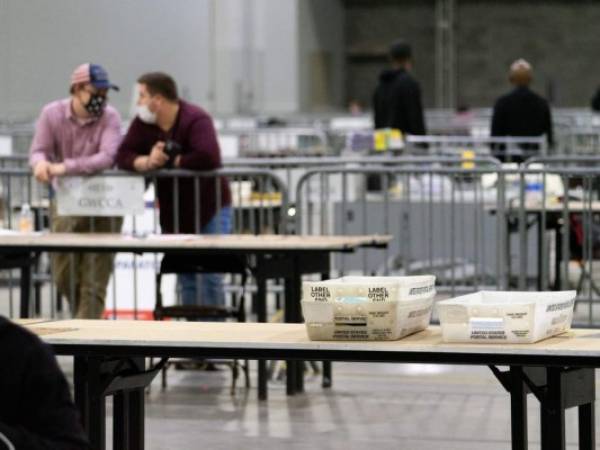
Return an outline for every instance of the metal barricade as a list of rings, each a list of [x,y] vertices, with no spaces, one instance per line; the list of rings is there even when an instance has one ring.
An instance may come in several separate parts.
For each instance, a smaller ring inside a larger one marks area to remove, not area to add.
[[[525,159],[531,156],[544,156],[548,154],[547,140],[545,136],[519,137],[451,136],[428,136],[406,135],[406,152],[420,154],[426,153],[432,155],[450,155],[459,156],[467,152],[473,153],[482,156],[504,157],[507,161]]]
[[[109,229],[104,229],[105,218],[90,217],[87,231],[110,231],[136,235],[157,234],[161,232],[157,198],[172,199],[172,226],[169,232],[180,233],[201,233],[206,218],[202,217],[202,203],[207,201],[204,188],[210,187],[216,205],[215,216],[221,211],[221,201],[226,195],[220,180],[226,180],[231,190],[231,209],[232,233],[285,233],[287,229],[287,189],[281,180],[271,172],[259,169],[224,169],[213,172],[197,172],[177,170],[141,174],[119,171],[104,171],[99,177],[138,177],[146,179],[145,213],[125,217],[122,226],[120,220],[108,219]],[[24,204],[28,204],[35,214],[37,230],[52,230],[55,206],[49,187],[34,180],[30,170],[16,169],[0,169],[0,229],[18,229],[18,218]],[[106,309],[111,316],[124,309],[119,298],[131,298],[131,305],[126,313],[137,319],[141,310],[149,308],[140,304],[140,300],[153,301],[153,275],[159,267],[160,257],[154,254],[119,254],[116,258],[106,296]],[[35,313],[55,317],[60,311],[62,303],[58,301],[54,287],[54,268],[47,255],[36,255],[33,283],[35,290]],[[0,273],[6,287],[7,302],[0,306],[0,311],[13,317],[18,313],[17,302],[19,298],[17,288],[19,276],[15,269]],[[172,190],[169,195],[154,195],[155,187],[170,182]],[[186,225],[194,224],[192,229],[179,229],[179,219],[184,213],[194,218]],[[75,264],[70,264],[70,270],[86,270],[94,277],[99,270],[93,267],[79,267]],[[72,298],[77,287],[71,283],[69,290]],[[220,224],[217,220],[216,233],[221,233]],[[148,292],[138,293],[140,286]],[[174,280],[169,286],[174,289]],[[70,279],[75,279],[72,273]]]
[[[596,326],[600,286],[600,169],[595,167],[596,158],[551,157],[530,160],[520,168],[507,169],[491,158],[477,158],[467,161],[460,158],[356,158],[343,164],[338,160],[284,161],[285,170],[297,163],[303,169],[294,187],[295,214],[293,227],[289,223],[290,206],[287,183],[273,171],[250,167],[225,169],[213,172],[166,171],[143,175],[121,172],[104,172],[103,176],[143,176],[149,183],[145,198],[147,207],[144,216],[126,217],[122,232],[140,234],[161,232],[152,187],[169,180],[173,184],[172,205],[179,204],[184,189],[194,205],[202,204],[201,193],[207,182],[214,186],[215,199],[224,194],[215,180],[225,176],[231,185],[233,233],[291,232],[294,227],[297,234],[393,234],[394,240],[388,249],[363,249],[355,254],[332,256],[332,275],[355,274],[411,274],[432,273],[437,276],[440,295],[449,296],[484,289],[542,290],[576,288],[578,292],[576,323]],[[29,204],[36,214],[38,230],[48,228],[51,203],[48,187],[34,181],[29,170],[0,168],[0,226],[15,230],[22,205]],[[116,315],[122,295],[131,295],[133,316],[146,309],[145,296],[137,287],[144,282],[143,270],[155,273],[159,260],[157,255],[117,257],[113,277],[118,281],[109,286],[107,309]],[[39,290],[43,315],[56,315],[58,304],[47,256],[41,255],[32,283]],[[1,312],[15,316],[18,310],[18,274],[14,269],[1,272],[0,295],[7,299]],[[202,221],[200,210],[188,209],[194,216],[194,232]],[[173,231],[184,232],[176,229],[181,210],[173,208]],[[378,179],[376,189],[369,189],[369,179]]]
[[[20,215],[24,205],[29,205],[35,227],[39,228],[44,225],[45,217],[41,210],[48,205],[48,188],[37,184],[29,170],[10,168],[1,168],[0,173],[0,228],[4,233],[8,233],[12,230],[18,230],[20,226]],[[8,260],[3,262],[5,269],[0,271],[0,297],[2,301],[1,312],[10,317],[16,317],[19,313],[20,287],[20,271],[17,266],[13,266]],[[34,273],[32,283],[36,292],[36,298],[39,298],[40,287],[43,282],[48,281],[47,274]]]
[[[266,158],[245,158],[225,159],[223,163],[225,168],[259,168],[272,171],[283,180],[288,190],[290,205],[294,205],[298,182],[304,174],[311,170],[327,167],[351,168],[369,166],[383,166],[418,165],[436,166],[447,164],[462,164],[469,166],[485,164],[497,165],[501,162],[494,158],[485,156],[478,156],[471,158],[458,158],[454,156],[391,156],[387,154],[380,155],[360,156],[308,157]]]
[[[594,126],[589,125],[584,127],[580,126],[564,127],[559,129],[557,133],[557,143],[558,153],[568,155],[592,155],[597,154],[600,147],[600,128],[598,125]]]
[[[34,132],[34,122],[12,122],[4,123],[0,122],[0,136],[7,136],[10,140],[11,154],[19,156],[22,155],[24,156],[28,154]]]
[[[600,156],[588,155],[555,155],[557,156],[537,157],[533,157],[526,160],[522,165],[526,168],[532,168],[534,165],[552,166],[570,167],[585,166],[600,164]]]
[[[505,212],[508,235],[507,239],[508,267],[515,262],[517,275],[511,284],[513,288],[542,290],[555,289],[576,289],[578,293],[576,308],[575,323],[596,326],[600,324],[595,305],[600,299],[600,275],[598,271],[600,255],[600,168],[565,167],[567,161],[581,163],[586,158],[556,158],[552,162],[563,161],[560,167],[549,166],[532,168],[536,162],[529,162],[531,168],[505,172],[507,193],[511,184],[516,183],[512,197],[507,194],[507,205]],[[578,307],[585,303],[587,307],[584,312]]]
[[[491,194],[484,189],[487,177],[501,174],[499,164],[461,169],[462,160],[454,160],[455,167],[418,167],[414,166],[341,169],[335,168],[309,171],[299,182],[296,194],[296,229],[299,234],[391,234],[395,238],[387,250],[363,250],[357,255],[335,257],[334,272],[340,275],[354,273],[383,275],[433,273],[438,277],[438,290],[448,296],[483,288],[505,285],[503,254],[495,249],[503,248],[504,230],[503,178],[499,176],[497,192]],[[368,191],[367,182],[372,177],[380,178],[379,191]],[[496,212],[495,217],[487,211],[491,209]]]
[[[328,155],[332,153],[325,131],[312,127],[301,128],[281,127],[268,127],[249,130],[221,130],[219,134],[221,141],[229,139],[234,140],[230,144],[233,149],[231,153],[244,157],[271,157]]]
[[[9,156],[0,156],[0,169],[29,169],[29,160],[28,156],[24,155],[13,155]]]
[[[419,167],[399,167],[333,168],[309,171],[301,180],[297,188],[297,208],[296,227],[298,232],[310,234],[392,234],[395,238],[388,250],[365,250],[358,256],[336,257],[333,272],[339,275],[353,273],[389,275],[436,274],[439,293],[445,296],[485,289],[522,290],[577,289],[575,325],[597,326],[600,322],[598,311],[600,296],[600,168],[567,168],[563,163],[560,167],[504,168],[490,166],[467,169]],[[380,177],[381,190],[370,193],[364,186],[368,177]]]

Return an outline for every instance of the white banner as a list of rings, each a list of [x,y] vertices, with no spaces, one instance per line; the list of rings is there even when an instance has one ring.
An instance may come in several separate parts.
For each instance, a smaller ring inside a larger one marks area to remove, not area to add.
[[[123,216],[135,214],[140,214],[144,212],[144,181],[142,177],[110,177],[106,176],[76,177],[69,176],[58,179],[55,187],[56,191],[57,212],[59,216]]]

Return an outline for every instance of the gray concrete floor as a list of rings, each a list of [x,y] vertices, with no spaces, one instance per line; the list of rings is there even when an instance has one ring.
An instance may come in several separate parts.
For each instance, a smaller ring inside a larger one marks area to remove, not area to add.
[[[265,403],[257,400],[255,371],[252,375],[253,387],[248,390],[239,386],[234,396],[230,395],[231,372],[224,366],[217,372],[169,370],[167,389],[163,391],[157,379],[147,396],[146,413],[146,448],[152,450],[229,449],[242,447],[268,449],[282,448],[299,449],[363,449],[367,448],[425,450],[443,449],[454,450],[510,450],[510,429],[509,398],[486,367],[409,364],[404,365],[340,363],[334,365],[334,387],[325,391],[320,385],[320,376],[308,373],[305,393],[292,397],[285,396],[285,381],[272,381],[269,386],[269,398]],[[539,449],[539,415],[537,401],[530,397],[528,408],[530,449]],[[569,449],[577,449],[576,410],[567,410],[567,440]],[[71,363],[68,358],[61,358],[61,363],[70,377]],[[108,415],[112,412],[109,400]]]

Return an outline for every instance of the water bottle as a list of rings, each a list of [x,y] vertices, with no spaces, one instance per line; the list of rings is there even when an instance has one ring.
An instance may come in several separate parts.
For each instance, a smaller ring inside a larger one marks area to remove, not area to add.
[[[29,204],[26,203],[22,205],[19,217],[18,226],[18,230],[21,232],[33,232],[33,225],[34,221],[32,212]]]

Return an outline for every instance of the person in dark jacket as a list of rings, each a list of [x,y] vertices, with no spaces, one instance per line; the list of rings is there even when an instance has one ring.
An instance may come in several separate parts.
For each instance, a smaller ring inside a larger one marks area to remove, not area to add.
[[[117,164],[119,168],[132,171],[145,172],[168,168],[176,168],[200,171],[211,171],[222,167],[219,145],[211,117],[201,108],[179,99],[175,81],[167,74],[160,72],[152,72],[142,75],[137,81],[138,97],[137,116],[132,122],[117,152]],[[174,200],[175,187],[173,178],[162,177],[157,180],[157,193],[160,211],[160,222],[162,233],[211,234],[230,234],[232,226],[231,195],[227,180],[221,176],[216,183],[214,177],[200,177],[197,191],[193,177],[183,177],[178,180],[178,205]],[[201,302],[206,305],[221,306],[225,303],[222,276],[214,274],[204,274],[200,286]],[[183,304],[192,306],[200,303],[197,295],[196,274],[188,273],[179,276]]]
[[[426,134],[422,103],[420,86],[410,73],[413,66],[411,46],[402,41],[397,41],[390,46],[389,53],[391,68],[382,72],[379,77],[379,82],[375,90],[373,98],[374,120],[375,129],[392,128],[401,130],[403,134],[422,135]]]
[[[591,101],[591,107],[594,112],[600,112],[600,89],[599,87]]]
[[[0,441],[0,450],[81,450],[89,448],[87,438],[80,422],[78,411],[72,401],[68,385],[49,347],[36,336],[5,318],[0,316],[0,358],[3,362],[0,366]]]
[[[509,73],[509,81],[515,87],[512,91],[500,97],[494,105],[491,128],[491,135],[499,137],[507,136],[520,137],[546,136],[549,148],[553,146],[553,134],[551,112],[548,102],[529,88],[532,81],[532,66],[523,59],[519,59],[511,65]],[[528,157],[536,155],[539,151],[539,146],[535,144],[519,144],[523,154],[507,155],[504,144],[493,146],[495,156],[504,161],[521,162]]]

